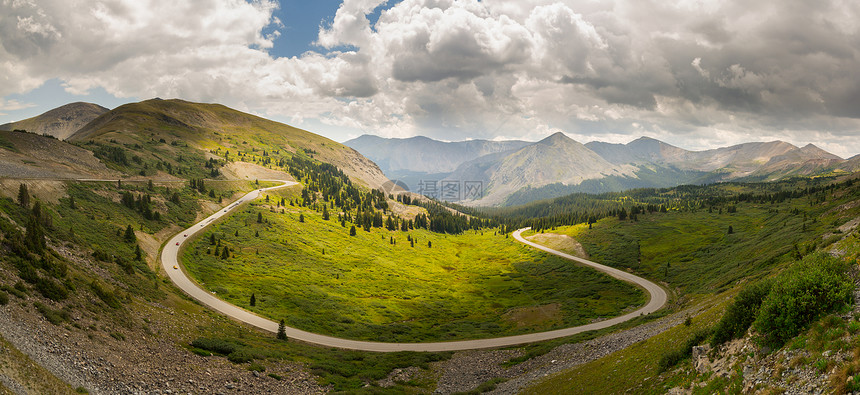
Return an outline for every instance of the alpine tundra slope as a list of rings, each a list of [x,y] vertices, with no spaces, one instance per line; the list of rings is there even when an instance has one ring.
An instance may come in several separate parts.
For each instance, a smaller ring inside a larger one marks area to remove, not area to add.
[[[287,336],[293,339],[329,347],[366,351],[383,352],[414,351],[430,352],[451,351],[502,347],[547,340],[570,336],[583,332],[607,328],[638,316],[655,312],[664,306],[667,300],[667,294],[661,287],[645,279],[626,272],[567,254],[523,239],[521,233],[531,228],[524,228],[513,232],[513,236],[517,241],[554,255],[592,267],[617,279],[635,284],[645,289],[650,295],[649,303],[633,312],[606,320],[585,325],[544,332],[485,339],[442,342],[414,343],[392,343],[351,340],[317,334],[290,327],[285,328]],[[283,183],[281,185],[253,190],[231,204],[171,238],[162,251],[162,268],[175,285],[193,298],[213,309],[232,318],[270,332],[277,332],[279,324],[222,300],[202,288],[188,277],[182,269],[178,257],[183,244],[192,236],[204,230],[217,219],[229,214],[240,205],[258,198],[264,191],[296,185],[294,181],[268,180]]]

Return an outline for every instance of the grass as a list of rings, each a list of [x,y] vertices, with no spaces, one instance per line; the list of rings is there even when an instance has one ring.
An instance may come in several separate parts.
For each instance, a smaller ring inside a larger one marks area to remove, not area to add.
[[[808,198],[797,198],[778,203],[739,203],[734,213],[716,208],[711,212],[706,208],[664,213],[640,214],[637,221],[620,221],[616,218],[609,218],[599,221],[590,229],[583,225],[560,227],[549,232],[567,234],[580,242],[591,257],[597,262],[624,269],[628,268],[647,278],[664,281],[686,293],[717,293],[733,287],[737,282],[753,280],[765,275],[781,264],[795,259],[793,250],[802,255],[814,250],[822,248],[839,239],[821,237],[847,221],[860,215],[860,208],[844,204],[860,197],[860,189],[854,188],[828,193],[823,200],[812,201]],[[727,233],[730,225],[734,233]]]
[[[536,251],[490,230],[456,235],[439,234],[421,230],[406,232],[373,229],[370,233],[360,230],[354,238],[348,235],[349,223],[344,228],[333,218],[327,222],[314,210],[288,206],[282,209],[262,204],[258,201],[224,220],[191,244],[183,255],[183,263],[196,280],[225,300],[276,320],[284,318],[288,325],[315,332],[350,338],[383,341],[432,341],[502,336],[579,325],[596,318],[618,315],[621,311],[644,303],[645,295],[641,290],[597,272]],[[216,257],[209,238],[213,235],[221,244],[231,248],[231,258]],[[252,292],[256,299],[256,306],[248,306]],[[263,214],[264,223],[257,223],[258,212]],[[413,248],[407,237],[417,239]],[[298,222],[301,214],[306,222]]]

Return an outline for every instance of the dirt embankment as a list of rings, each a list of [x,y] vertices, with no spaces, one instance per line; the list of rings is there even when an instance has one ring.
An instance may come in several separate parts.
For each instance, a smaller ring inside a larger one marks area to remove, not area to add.
[[[551,233],[539,233],[532,236],[525,237],[527,240],[544,245],[550,248],[570,254],[581,258],[588,259],[589,257],[587,253],[579,242],[570,236],[566,235]]]

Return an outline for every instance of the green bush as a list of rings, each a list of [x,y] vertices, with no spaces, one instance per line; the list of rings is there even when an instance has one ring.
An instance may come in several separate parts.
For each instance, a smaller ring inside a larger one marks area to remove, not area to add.
[[[27,296],[25,292],[15,288],[4,285],[0,286],[0,290],[13,295],[20,299],[26,299]]]
[[[770,291],[763,301],[753,326],[760,333],[762,345],[778,347],[801,332],[805,327],[823,314],[834,310],[851,302],[853,287],[853,283],[846,273],[849,265],[822,252],[806,256],[803,260],[792,265],[783,273],[778,276]]]
[[[8,294],[6,292],[0,291],[0,306],[4,306],[8,304],[9,300]]]
[[[106,289],[97,281],[93,280],[90,285],[95,295],[98,297],[110,307],[115,309],[119,309],[121,307],[121,303],[117,297],[113,293]]]
[[[39,302],[35,302],[34,307],[51,323],[55,325],[59,325],[65,321],[70,321],[70,316],[67,311],[59,310],[55,310]]]
[[[228,360],[234,363],[240,363],[251,362],[256,356],[248,350],[240,349],[229,354],[227,357]]]
[[[715,327],[713,336],[710,345],[715,347],[733,339],[743,337],[747,330],[755,320],[760,306],[772,287],[772,281],[766,280],[750,285],[744,288],[735,298]]]
[[[54,301],[60,301],[68,297],[68,290],[60,283],[50,278],[41,277],[35,283],[35,288],[45,297]]]
[[[198,338],[191,342],[191,346],[200,349],[205,350],[224,355],[228,355],[236,351],[238,348],[236,344],[225,340],[213,338]]]

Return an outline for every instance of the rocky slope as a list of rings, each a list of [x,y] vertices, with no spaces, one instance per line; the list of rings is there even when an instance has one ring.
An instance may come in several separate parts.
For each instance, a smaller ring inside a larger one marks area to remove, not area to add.
[[[30,133],[0,131],[0,178],[44,178],[48,179],[65,178],[93,178],[116,177],[120,174],[109,169],[93,155],[90,151],[59,140]]]
[[[76,132],[88,123],[103,114],[109,111],[108,109],[93,103],[75,102],[48,111],[35,117],[15,122],[0,125],[0,130],[23,130],[40,135],[46,135],[54,137],[61,140],[64,140]]]

